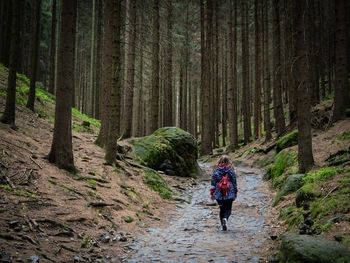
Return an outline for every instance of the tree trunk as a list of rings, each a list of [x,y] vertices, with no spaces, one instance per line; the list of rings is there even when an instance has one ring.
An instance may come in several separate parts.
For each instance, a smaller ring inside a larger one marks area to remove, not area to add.
[[[235,87],[234,82],[235,73],[234,75],[233,54],[233,48],[232,25],[232,13],[231,2],[230,0],[226,0],[226,32],[227,36],[226,41],[226,53],[227,75],[227,106],[228,112],[229,134],[230,150],[235,150],[235,138],[234,129],[235,125],[234,121],[234,116],[233,111],[234,113],[236,103],[235,102],[235,96],[234,91]]]
[[[30,87],[29,91],[27,104],[26,107],[33,111],[34,111],[35,98],[35,88],[37,73],[38,59],[38,55],[40,36],[40,27],[41,5],[41,0],[35,0],[33,1],[34,5],[32,11],[32,29],[31,36],[32,34],[31,45],[31,55],[30,78]]]
[[[307,72],[305,72],[305,65],[307,65],[307,45],[306,38],[304,38],[306,25],[305,15],[307,17],[306,0],[296,0],[295,3],[294,15],[295,23],[295,40],[294,45],[295,53],[298,58],[295,63],[295,67],[297,79],[296,83],[298,112],[298,151],[299,173],[306,173],[313,165],[312,143],[311,130],[311,123],[310,88],[310,83],[307,82],[308,76]]]
[[[269,61],[268,46],[269,32],[268,28],[269,24],[268,21],[269,17],[268,12],[268,5],[267,7],[268,2],[265,2],[263,7],[264,29],[264,127],[266,135],[266,141],[270,141],[272,137],[271,132],[270,111],[270,82]]]
[[[101,105],[101,92],[102,80],[101,82],[102,76],[102,53],[103,29],[102,21],[103,17],[103,2],[104,1],[100,0],[98,1],[97,14],[97,33],[96,60],[95,85],[94,102],[95,100],[94,109],[94,118],[99,119],[100,121],[101,117],[100,115]]]
[[[136,41],[136,0],[129,0],[129,37],[128,41],[129,43],[128,47],[127,74],[127,81],[125,89],[125,101],[122,127],[125,129],[120,133],[125,136],[122,137],[127,138],[131,137],[132,133],[133,106],[134,88],[135,57]]]
[[[149,118],[149,123],[147,131],[148,135],[152,133],[158,128],[158,121],[159,99],[159,37],[160,39],[159,32],[159,26],[160,28],[159,19],[159,0],[153,0],[153,7],[152,16],[153,20],[152,35],[152,67],[151,72],[152,80],[150,109]]]
[[[10,44],[9,67],[8,82],[6,100],[5,111],[1,119],[2,123],[10,124],[15,129],[15,114],[16,92],[16,74],[18,65],[19,37],[19,33],[20,13],[21,7],[23,3],[21,0],[13,0],[12,3],[12,18],[11,27]]]
[[[56,26],[57,22],[56,15],[56,9],[57,7],[56,0],[53,0],[52,5],[52,13],[51,32],[51,38],[50,57],[50,78],[49,83],[50,81],[49,88],[49,93],[54,94],[55,94],[55,73],[56,67],[55,69],[56,63]]]
[[[273,65],[274,71],[274,92],[273,96],[274,108],[274,114],[276,123],[276,127],[277,137],[281,136],[285,130],[285,122],[283,110],[282,99],[281,75],[281,54],[280,25],[279,10],[279,6],[280,0],[274,0],[273,5],[273,61],[274,67]]]
[[[89,87],[88,98],[87,96],[88,102],[88,116],[93,116],[94,110],[94,103],[95,83],[95,76],[96,66],[95,68],[96,63],[95,59],[96,59],[95,55],[96,51],[95,46],[96,41],[95,39],[95,35],[96,29],[95,31],[96,26],[95,22],[96,18],[96,0],[92,0],[92,9],[91,30],[91,39],[90,58],[90,62]]]
[[[143,83],[143,50],[144,32],[143,34],[144,28],[144,13],[143,8],[144,4],[143,0],[141,0],[140,7],[140,18],[139,39],[139,86],[139,91],[138,102],[135,108],[136,114],[135,121],[136,119],[135,126],[135,131],[134,135],[137,136],[141,136],[145,134],[144,131],[144,123],[147,115],[144,109],[144,99],[145,97]]]
[[[109,127],[110,123],[109,122],[111,111],[111,97],[112,73],[112,46],[113,36],[112,38],[113,30],[112,26],[113,12],[113,0],[108,0],[105,2],[104,23],[104,33],[103,56],[103,68],[102,81],[103,83],[102,88],[101,99],[102,103],[101,112],[101,125],[99,134],[97,139],[96,144],[104,148],[106,146]]]
[[[241,40],[242,46],[242,110],[243,114],[244,132],[244,144],[248,144],[250,140],[251,129],[250,120],[250,112],[249,83],[249,41],[247,27],[247,7],[245,1],[242,1],[242,11],[241,9],[242,17],[241,15],[242,23],[242,27],[241,32],[242,42]]]
[[[55,114],[54,131],[51,149],[48,158],[51,163],[55,163],[58,167],[74,172],[75,170],[72,145],[71,112],[72,91],[74,88],[74,62],[76,26],[77,0],[62,0],[61,20],[58,51],[57,76],[57,84],[56,99]]]
[[[164,111],[163,120],[164,126],[173,126],[173,120],[172,116],[173,114],[172,110],[173,106],[172,101],[172,94],[173,90],[172,85],[172,59],[173,53],[172,49],[173,41],[172,33],[173,29],[173,9],[172,0],[168,0],[167,3],[168,4],[167,9],[167,38],[166,61],[166,66],[165,64],[166,69],[165,78],[164,101]]]
[[[347,32],[346,27],[346,0],[335,0],[336,16],[336,47],[335,68],[336,66],[335,75],[335,82],[334,103],[334,107],[333,112],[332,121],[335,122],[344,118],[346,109],[349,105],[349,94],[347,74],[348,73],[347,62],[347,45],[346,36]]]
[[[210,76],[211,54],[211,41],[212,7],[212,0],[207,0],[207,4],[204,9],[204,2],[205,1],[201,0],[201,63],[201,73],[202,111],[201,116],[202,120],[201,133],[201,155],[205,155],[212,152],[211,135],[210,131],[211,127],[210,114],[210,82],[211,78]],[[206,14],[205,16],[204,11]]]
[[[121,97],[120,99],[121,83],[121,40],[121,0],[107,0],[107,1],[112,1],[112,43],[112,76],[110,98],[110,109],[109,128],[108,132],[106,150],[105,159],[108,164],[116,164],[117,146],[117,142],[119,130],[120,111]]]
[[[293,16],[294,5],[295,5],[294,1],[290,1],[287,5],[286,38],[287,58],[286,58],[288,65],[287,70],[288,68],[288,84],[289,110],[289,125],[293,127],[296,125],[297,119],[297,91],[295,88],[295,76],[293,75],[294,69],[294,61],[297,59],[294,53],[293,42],[295,37],[293,34],[294,23],[296,22]]]
[[[260,138],[261,138],[261,123],[262,119],[261,112],[261,24],[260,7],[261,3],[259,2],[262,0],[255,0],[255,7],[254,11],[255,17],[255,75],[255,82],[256,88],[255,92],[254,107],[254,131],[255,139]]]

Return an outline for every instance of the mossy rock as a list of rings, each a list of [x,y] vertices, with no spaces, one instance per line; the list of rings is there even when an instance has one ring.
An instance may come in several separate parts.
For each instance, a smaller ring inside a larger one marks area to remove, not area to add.
[[[299,131],[295,130],[290,133],[279,139],[276,143],[276,152],[278,153],[282,150],[284,149],[298,144],[298,132]]]
[[[304,262],[313,263],[329,263],[331,262],[338,263],[350,262],[350,251],[343,245],[337,242],[326,239],[321,237],[315,236],[303,235],[299,235],[291,233],[283,234],[281,238],[282,239],[281,252],[279,259],[279,262],[289,262],[300,263]]]
[[[151,135],[131,141],[134,146],[133,157],[139,162],[144,165],[153,169],[158,170],[161,165],[166,159],[170,160],[174,170],[178,176],[186,177],[195,176],[196,172],[197,147],[197,143],[194,137],[189,133],[177,127],[165,127],[157,130]]]
[[[305,174],[295,174],[288,177],[281,189],[281,195],[283,196],[296,191],[303,185],[303,180],[302,180],[305,176]]]
[[[316,186],[315,184],[311,183],[312,184],[307,184],[303,186],[297,191],[296,198],[296,206],[298,207],[302,207],[305,202],[313,200],[318,194],[315,190]]]

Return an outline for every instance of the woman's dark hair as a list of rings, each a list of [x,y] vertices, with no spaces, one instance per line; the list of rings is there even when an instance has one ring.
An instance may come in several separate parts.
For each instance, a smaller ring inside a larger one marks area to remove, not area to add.
[[[231,163],[229,157],[226,155],[222,155],[218,161],[218,165],[223,165],[221,166],[225,165],[229,165]]]
[[[229,165],[232,170],[234,170],[234,167],[230,159],[227,155],[222,155],[219,159],[215,166],[213,168],[213,172],[219,165],[224,166]]]

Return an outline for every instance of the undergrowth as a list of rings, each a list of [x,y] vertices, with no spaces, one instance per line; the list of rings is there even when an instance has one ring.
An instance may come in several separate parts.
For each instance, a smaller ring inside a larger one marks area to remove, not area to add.
[[[168,186],[164,179],[155,171],[151,169],[144,169],[145,173],[144,182],[148,187],[159,193],[160,197],[164,199],[170,199],[171,197],[171,190]]]

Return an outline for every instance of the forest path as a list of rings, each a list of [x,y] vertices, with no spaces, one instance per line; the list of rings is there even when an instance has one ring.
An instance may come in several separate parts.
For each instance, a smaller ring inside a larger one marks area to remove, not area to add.
[[[187,203],[178,204],[178,209],[170,212],[167,216],[168,223],[157,228],[147,230],[144,234],[139,236],[135,243],[129,244],[129,248],[134,250],[133,256],[125,262],[246,262],[261,262],[263,253],[269,246],[269,234],[270,228],[267,224],[271,198],[267,185],[263,180],[262,170],[240,166],[236,167],[237,174],[238,196],[232,207],[232,214],[228,222],[228,231],[224,232],[220,230],[220,225],[218,217],[219,209],[217,205],[210,200],[209,191],[211,172],[210,164],[199,163],[204,173],[198,180],[198,185],[190,193],[191,200]]]

